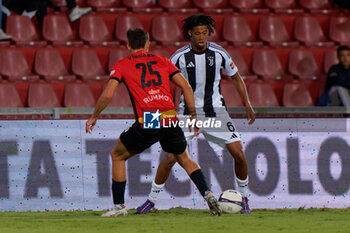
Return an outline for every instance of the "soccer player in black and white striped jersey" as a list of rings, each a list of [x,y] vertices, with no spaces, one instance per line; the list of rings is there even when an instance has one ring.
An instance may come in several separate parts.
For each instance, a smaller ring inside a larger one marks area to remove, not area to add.
[[[225,49],[218,45],[207,41],[209,36],[214,32],[215,22],[210,16],[202,15],[194,15],[184,19],[183,31],[184,35],[190,40],[190,44],[186,45],[175,52],[170,59],[180,70],[183,75],[188,81],[193,89],[198,120],[204,120],[213,118],[222,122],[220,129],[212,130],[201,129],[200,133],[204,135],[210,145],[216,150],[216,146],[227,148],[234,159],[235,163],[235,171],[238,188],[243,197],[242,202],[243,207],[241,213],[250,213],[247,196],[248,180],[248,173],[247,164],[241,143],[240,137],[226,109],[224,100],[220,92],[221,70],[223,68],[228,76],[232,78],[236,88],[243,100],[246,108],[247,118],[251,125],[255,119],[255,114],[249,100],[246,87],[239,73],[230,56]],[[141,206],[137,210],[138,213],[145,214],[154,206],[159,194],[162,189],[171,169],[175,163],[174,155],[168,153],[164,160],[159,165],[155,179],[152,184],[152,189],[148,200]],[[181,96],[181,102],[178,109],[179,119],[182,113],[185,116],[189,114],[186,105]],[[188,141],[195,136],[193,132],[185,132]]]

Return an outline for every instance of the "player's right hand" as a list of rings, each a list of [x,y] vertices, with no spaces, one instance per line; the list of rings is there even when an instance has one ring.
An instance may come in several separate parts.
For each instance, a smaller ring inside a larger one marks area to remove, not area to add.
[[[193,116],[190,118],[192,122],[193,119],[195,119],[194,130],[194,135],[195,137],[199,136],[199,129],[196,125],[197,117],[195,116]],[[190,125],[189,128],[189,132],[193,131],[192,130]]]
[[[93,117],[91,117],[86,123],[86,133],[87,133],[91,134],[94,127],[97,121],[97,118]]]

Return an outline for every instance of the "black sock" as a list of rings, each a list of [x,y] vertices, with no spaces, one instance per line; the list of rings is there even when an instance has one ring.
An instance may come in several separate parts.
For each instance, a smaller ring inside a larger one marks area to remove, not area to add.
[[[207,184],[204,176],[201,170],[202,169],[198,169],[190,174],[190,177],[192,181],[193,181],[197,188],[200,192],[203,197],[205,196],[205,192],[210,190]]]
[[[112,186],[113,200],[114,204],[124,204],[124,195],[125,191],[126,181],[120,182],[114,181],[112,178]]]

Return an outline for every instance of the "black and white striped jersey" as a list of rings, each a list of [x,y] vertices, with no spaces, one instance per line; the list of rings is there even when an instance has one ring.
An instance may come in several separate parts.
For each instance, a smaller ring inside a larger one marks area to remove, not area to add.
[[[180,71],[190,84],[193,90],[197,112],[203,110],[203,112],[208,117],[216,117],[215,108],[219,108],[224,106],[224,101],[220,92],[221,70],[223,68],[228,76],[233,76],[238,70],[236,66],[232,69],[231,65],[233,62],[230,56],[226,50],[220,46],[211,42],[207,42],[207,49],[201,53],[196,53],[192,48],[191,44],[185,46],[176,51],[169,59],[180,69]],[[187,109],[184,103],[183,95],[179,107],[179,111],[185,111],[183,112],[179,112],[187,115]]]

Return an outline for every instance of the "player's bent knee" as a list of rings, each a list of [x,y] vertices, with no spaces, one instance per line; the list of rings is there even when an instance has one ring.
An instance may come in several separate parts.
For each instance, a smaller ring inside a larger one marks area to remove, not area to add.
[[[245,154],[239,154],[236,156],[235,156],[234,160],[235,158],[235,163],[242,164],[243,164],[245,160],[244,155]]]
[[[120,154],[114,150],[113,150],[110,152],[112,161],[122,160],[120,159],[122,158],[121,154]]]
[[[245,153],[244,155],[243,149],[241,145],[241,144],[234,143],[232,144],[227,145],[227,147],[233,157],[234,158],[236,163],[243,162],[245,161]]]
[[[243,151],[237,151],[233,156],[236,164],[243,165],[245,163],[246,163],[245,155]]]
[[[111,157],[112,161],[117,161],[126,160],[127,158],[128,157],[126,153],[120,150],[116,150],[114,149],[109,153],[111,153]]]
[[[110,151],[112,161],[119,161],[126,160],[134,155],[135,154],[130,153],[122,143],[119,138],[116,145],[114,148],[113,148],[111,152]]]
[[[187,151],[184,152],[180,154],[174,155],[174,156],[176,160],[176,162],[177,162],[182,166],[186,165],[187,164],[192,162],[191,158],[189,156]]]
[[[166,158],[168,165],[172,167],[176,162],[176,158],[174,154],[168,153],[167,152]]]

